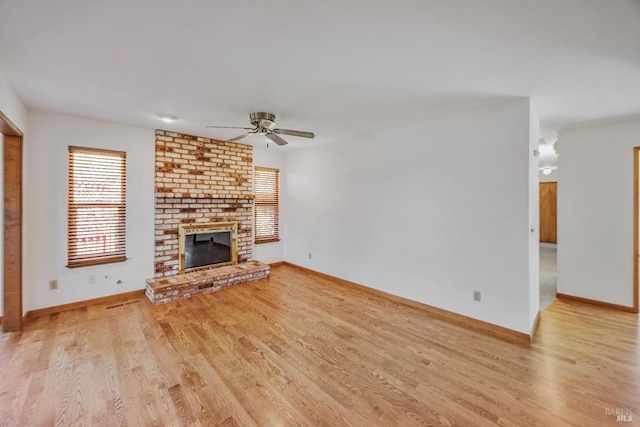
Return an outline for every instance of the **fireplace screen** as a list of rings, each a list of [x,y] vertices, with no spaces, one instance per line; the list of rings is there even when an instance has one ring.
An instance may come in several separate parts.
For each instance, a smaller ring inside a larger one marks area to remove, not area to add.
[[[236,264],[236,223],[207,223],[209,224],[187,225],[180,226],[179,233],[179,272],[182,273],[197,270],[228,265]]]

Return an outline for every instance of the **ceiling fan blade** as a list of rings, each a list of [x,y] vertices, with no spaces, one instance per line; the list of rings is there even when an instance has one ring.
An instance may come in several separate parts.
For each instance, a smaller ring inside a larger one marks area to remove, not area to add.
[[[231,139],[225,140],[228,142],[234,142],[246,137],[247,136],[251,134],[255,134],[257,132],[255,131],[251,131],[253,132],[248,132],[238,136]]]
[[[312,132],[294,130],[282,129],[273,129],[273,132],[279,134],[289,135],[294,136],[308,138],[314,138],[315,134]]]
[[[205,127],[212,128],[230,129],[241,129],[248,130],[252,130],[255,128],[243,127],[239,127],[221,126],[207,126]]]
[[[265,136],[274,142],[278,145],[283,146],[283,145],[287,145],[289,143],[287,141],[281,138],[281,137],[274,133],[266,133]]]

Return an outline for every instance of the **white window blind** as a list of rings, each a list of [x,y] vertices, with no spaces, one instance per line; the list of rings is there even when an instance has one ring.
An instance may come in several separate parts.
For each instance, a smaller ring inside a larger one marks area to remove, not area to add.
[[[279,232],[279,170],[277,169],[256,166],[254,171],[255,213],[255,244],[263,243],[280,241]]]
[[[125,225],[126,165],[126,153],[121,152],[69,146],[68,170],[68,267],[76,267],[122,261],[126,260],[125,245]]]

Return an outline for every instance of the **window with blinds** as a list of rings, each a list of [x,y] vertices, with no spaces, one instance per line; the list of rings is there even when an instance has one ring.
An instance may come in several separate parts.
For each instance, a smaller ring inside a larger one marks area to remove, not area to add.
[[[68,162],[68,267],[78,267],[122,261],[126,260],[125,247],[125,204],[126,182],[126,153],[121,152],[78,147],[69,147]]]
[[[255,244],[279,241],[279,170],[275,169],[256,166],[254,172],[255,214]]]

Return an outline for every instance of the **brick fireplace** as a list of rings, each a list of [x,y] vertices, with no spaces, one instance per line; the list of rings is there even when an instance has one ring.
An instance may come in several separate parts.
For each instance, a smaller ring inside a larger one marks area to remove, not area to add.
[[[180,225],[193,225],[216,222],[237,222],[236,256],[238,264],[244,263],[252,259],[252,218],[253,206],[252,183],[253,147],[245,145],[160,130],[156,130],[155,159],[155,278],[178,275],[179,263],[178,231]]]

